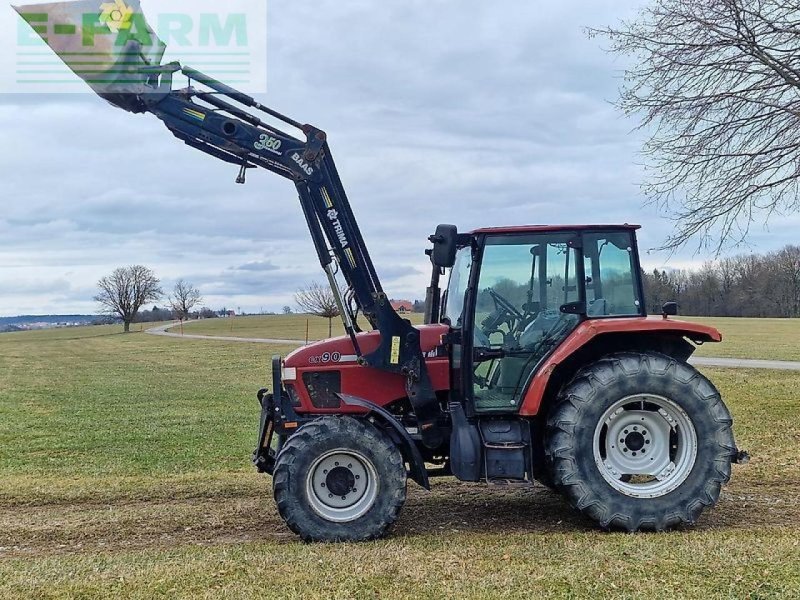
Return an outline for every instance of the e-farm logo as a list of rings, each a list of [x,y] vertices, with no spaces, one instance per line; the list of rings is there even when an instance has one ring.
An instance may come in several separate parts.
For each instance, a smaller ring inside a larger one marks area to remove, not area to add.
[[[0,81],[0,92],[91,92],[81,79],[92,85],[130,80],[140,66],[179,61],[251,94],[266,93],[266,2],[262,0],[143,0],[80,0],[75,1],[14,7],[19,16],[9,9],[0,16],[0,35],[14,30],[13,35],[3,35],[4,39],[16,39],[16,59],[0,58],[0,68],[5,76]],[[180,78],[176,76],[176,85],[182,85]]]

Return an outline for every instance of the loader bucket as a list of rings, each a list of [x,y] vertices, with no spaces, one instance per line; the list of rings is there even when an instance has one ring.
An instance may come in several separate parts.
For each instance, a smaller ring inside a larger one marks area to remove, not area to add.
[[[153,76],[142,71],[143,67],[159,66],[166,47],[147,23],[142,12],[139,0],[76,0],[78,1],[49,3],[13,7],[20,15],[75,74],[84,80],[93,91],[114,105],[132,112],[141,112],[145,110],[141,97],[153,88],[148,84]]]

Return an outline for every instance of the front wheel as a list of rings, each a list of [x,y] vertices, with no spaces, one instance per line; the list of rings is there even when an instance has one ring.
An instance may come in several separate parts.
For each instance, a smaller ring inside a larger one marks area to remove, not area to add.
[[[400,450],[385,434],[368,422],[347,416],[335,417],[331,416],[318,419],[304,426],[288,439],[277,458],[273,478],[273,490],[279,512],[291,530],[307,541],[361,541],[381,537],[397,519],[406,497],[406,470]]]
[[[683,524],[693,524],[705,508],[717,502],[722,485],[730,479],[731,463],[736,453],[732,430],[732,419],[717,390],[704,376],[687,364],[656,353],[621,353],[601,360],[586,367],[565,387],[549,416],[545,449],[555,484],[573,505],[605,528],[665,530]]]

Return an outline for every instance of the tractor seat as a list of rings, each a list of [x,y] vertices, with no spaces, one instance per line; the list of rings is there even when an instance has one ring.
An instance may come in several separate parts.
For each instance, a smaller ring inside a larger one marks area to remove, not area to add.
[[[520,336],[519,343],[522,348],[530,348],[536,345],[553,327],[559,321],[561,314],[556,310],[546,310],[539,313],[535,319],[528,325]]]

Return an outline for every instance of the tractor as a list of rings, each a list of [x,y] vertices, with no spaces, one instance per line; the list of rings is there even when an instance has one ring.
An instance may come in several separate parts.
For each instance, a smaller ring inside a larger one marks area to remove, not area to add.
[[[393,334],[385,351],[381,329],[309,344],[283,358],[274,357],[272,389],[258,392],[263,414],[254,461],[260,471],[271,474],[278,511],[292,530],[307,540],[363,540],[382,536],[395,521],[406,498],[407,477],[429,490],[429,477],[440,475],[497,486],[542,484],[559,493],[603,529],[660,531],[695,522],[704,509],[717,501],[722,485],[730,479],[732,463],[745,459],[734,443],[731,416],[714,384],[687,362],[698,344],[722,341],[714,328],[673,319],[677,305],[668,302],[659,317],[646,316],[634,225],[583,225],[486,228],[463,234],[450,225],[440,225],[431,239],[432,284],[428,291],[426,324]],[[400,372],[370,365],[378,356],[400,367]],[[378,291],[376,311],[390,311],[386,298]],[[420,354],[404,363],[403,352],[411,344]],[[443,271],[450,275],[441,295],[437,282]]]
[[[497,486],[547,486],[604,529],[660,531],[695,522],[705,508],[715,504],[734,464],[747,458],[735,445],[731,415],[714,385],[687,362],[698,344],[722,341],[717,329],[675,319],[677,305],[668,302],[659,316],[646,315],[635,224],[488,227],[463,233],[451,224],[438,225],[430,239],[431,280],[426,295],[425,325],[416,326],[396,313],[380,281],[333,160],[325,131],[290,118],[213,78],[176,62],[161,64],[161,53],[131,38],[113,54],[115,79],[86,81],[116,108],[157,116],[180,141],[238,168],[237,183],[245,183],[248,170],[261,168],[280,175],[294,183],[311,238],[342,315],[345,336],[309,344],[284,357],[272,357],[272,384],[258,392],[260,422],[253,462],[258,471],[270,475],[278,511],[290,529],[306,541],[359,541],[382,537],[396,521],[406,499],[408,478],[427,490],[434,475]],[[190,79],[189,87],[172,89],[176,72]],[[68,65],[82,75],[73,55]]]

